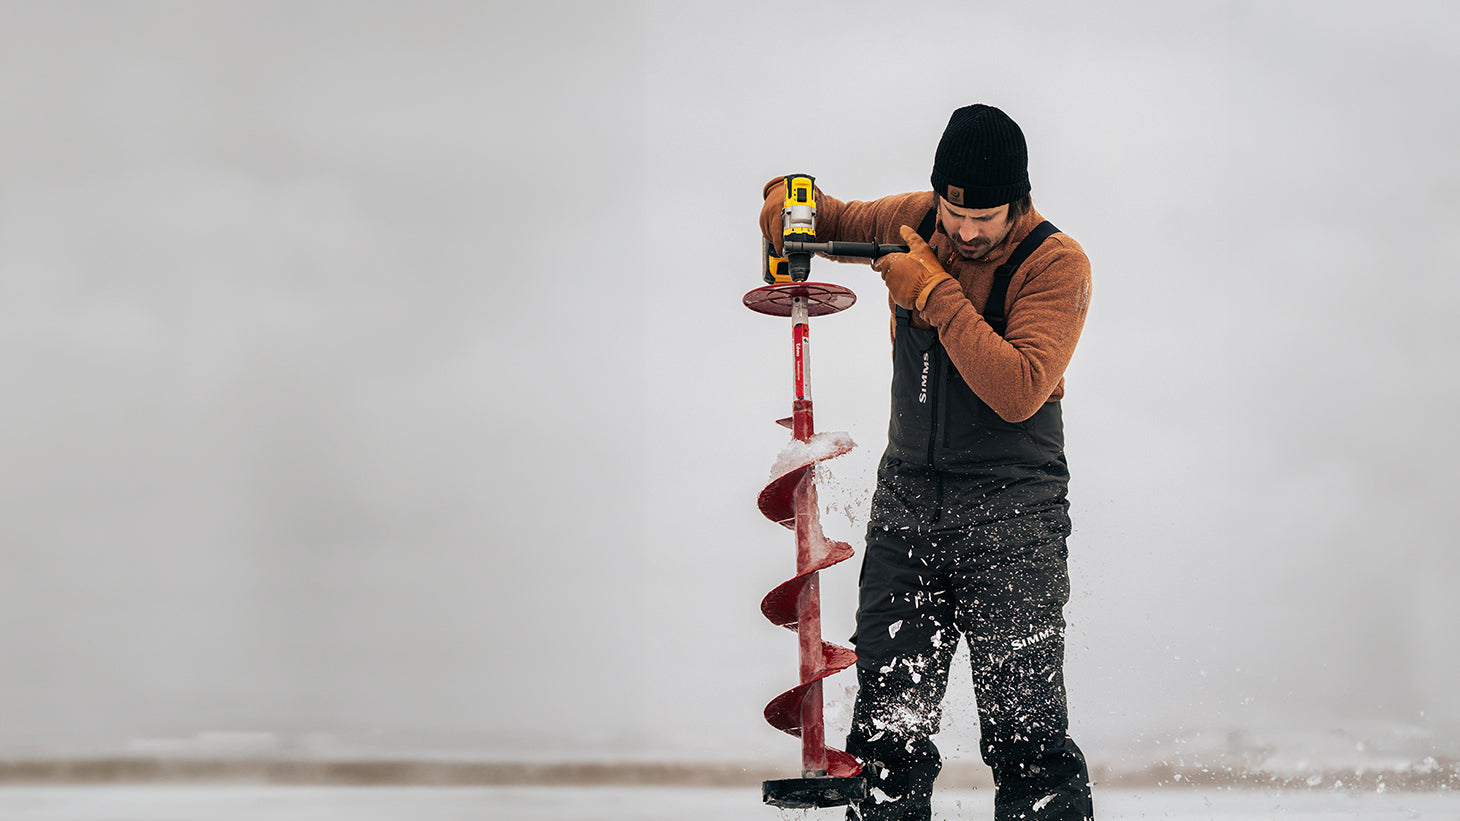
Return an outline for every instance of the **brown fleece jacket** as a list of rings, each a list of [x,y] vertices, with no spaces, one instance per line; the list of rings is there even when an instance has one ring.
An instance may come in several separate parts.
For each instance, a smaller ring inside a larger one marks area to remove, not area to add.
[[[914,326],[935,328],[954,365],[976,394],[1005,420],[1015,422],[1030,418],[1044,403],[1064,397],[1064,372],[1071,359],[1085,321],[1091,293],[1091,266],[1080,244],[1061,232],[1046,239],[1014,274],[1005,297],[1006,331],[1001,338],[982,317],[996,269],[1043,218],[1034,210],[1020,218],[1004,240],[976,262],[959,258],[940,224],[930,243],[953,280],[941,282],[929,295],[923,310],[912,312]],[[916,229],[936,199],[932,191],[893,195],[870,201],[842,202],[817,190],[816,240],[902,244],[899,227],[905,224]],[[766,184],[767,199],[761,215],[761,227],[778,242],[784,189],[779,178]]]

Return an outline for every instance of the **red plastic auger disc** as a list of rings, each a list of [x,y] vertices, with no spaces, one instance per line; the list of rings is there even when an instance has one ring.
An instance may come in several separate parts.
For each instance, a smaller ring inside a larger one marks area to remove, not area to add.
[[[857,301],[854,292],[842,286],[829,283],[800,282],[769,285],[752,290],[742,298],[745,306],[759,313],[775,316],[788,317],[792,311],[792,300],[797,297],[806,298],[810,316],[821,316],[836,313],[851,307]]]

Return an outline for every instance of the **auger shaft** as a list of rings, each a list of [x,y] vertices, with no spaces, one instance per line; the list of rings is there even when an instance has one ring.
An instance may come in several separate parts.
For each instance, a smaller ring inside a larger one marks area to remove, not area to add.
[[[802,735],[802,777],[818,777],[827,775],[827,756],[825,743],[823,687],[820,678],[823,657],[820,613],[819,574],[815,571],[814,528],[819,529],[819,515],[813,470],[807,470],[797,491],[795,505],[795,529],[797,545],[797,573],[807,576],[797,602],[797,628],[799,643],[799,672],[801,682],[810,682],[800,708]],[[808,442],[815,433],[810,386],[809,312],[806,297],[795,297],[792,302],[792,322],[795,396],[792,420],[793,437],[802,442]]]
[[[813,571],[808,574],[797,602],[797,628],[799,643],[799,672],[801,682],[809,682],[801,707],[802,749],[802,777],[826,776],[828,768],[823,710],[821,617],[818,573]],[[816,496],[812,480],[812,472],[808,471],[796,505],[798,556],[798,571],[805,572],[813,563],[810,528],[815,524],[809,517],[815,514]]]
[[[810,363],[809,310],[806,297],[799,296],[792,298],[791,309],[794,371],[794,394],[792,428],[794,437],[802,442],[809,441],[814,434],[814,430],[810,386]]]

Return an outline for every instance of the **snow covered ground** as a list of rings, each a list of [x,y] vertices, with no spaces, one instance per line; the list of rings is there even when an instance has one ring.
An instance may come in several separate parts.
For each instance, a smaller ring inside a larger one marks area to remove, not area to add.
[[[761,804],[757,790],[676,788],[398,787],[159,786],[11,787],[0,789],[0,818],[12,821],[325,821],[336,818],[357,821],[466,821],[746,821],[813,821],[840,817],[836,810],[780,811]],[[1460,819],[1460,792],[1423,793],[1316,791],[1201,790],[1168,788],[1164,789],[1098,791],[1095,804],[1101,819],[1169,819],[1173,821],[1223,821],[1229,819],[1300,819],[1304,821],[1379,821]],[[987,790],[947,791],[936,799],[936,819],[989,819],[992,794]]]

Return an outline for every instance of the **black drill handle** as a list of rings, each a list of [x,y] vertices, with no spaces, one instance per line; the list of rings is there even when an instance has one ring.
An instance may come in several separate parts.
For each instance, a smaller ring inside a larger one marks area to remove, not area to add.
[[[784,241],[784,253],[789,255],[795,253],[813,254],[820,253],[835,257],[858,257],[875,259],[888,254],[897,253],[908,253],[909,247],[905,245],[897,245],[832,241],[828,242],[816,242]]]

